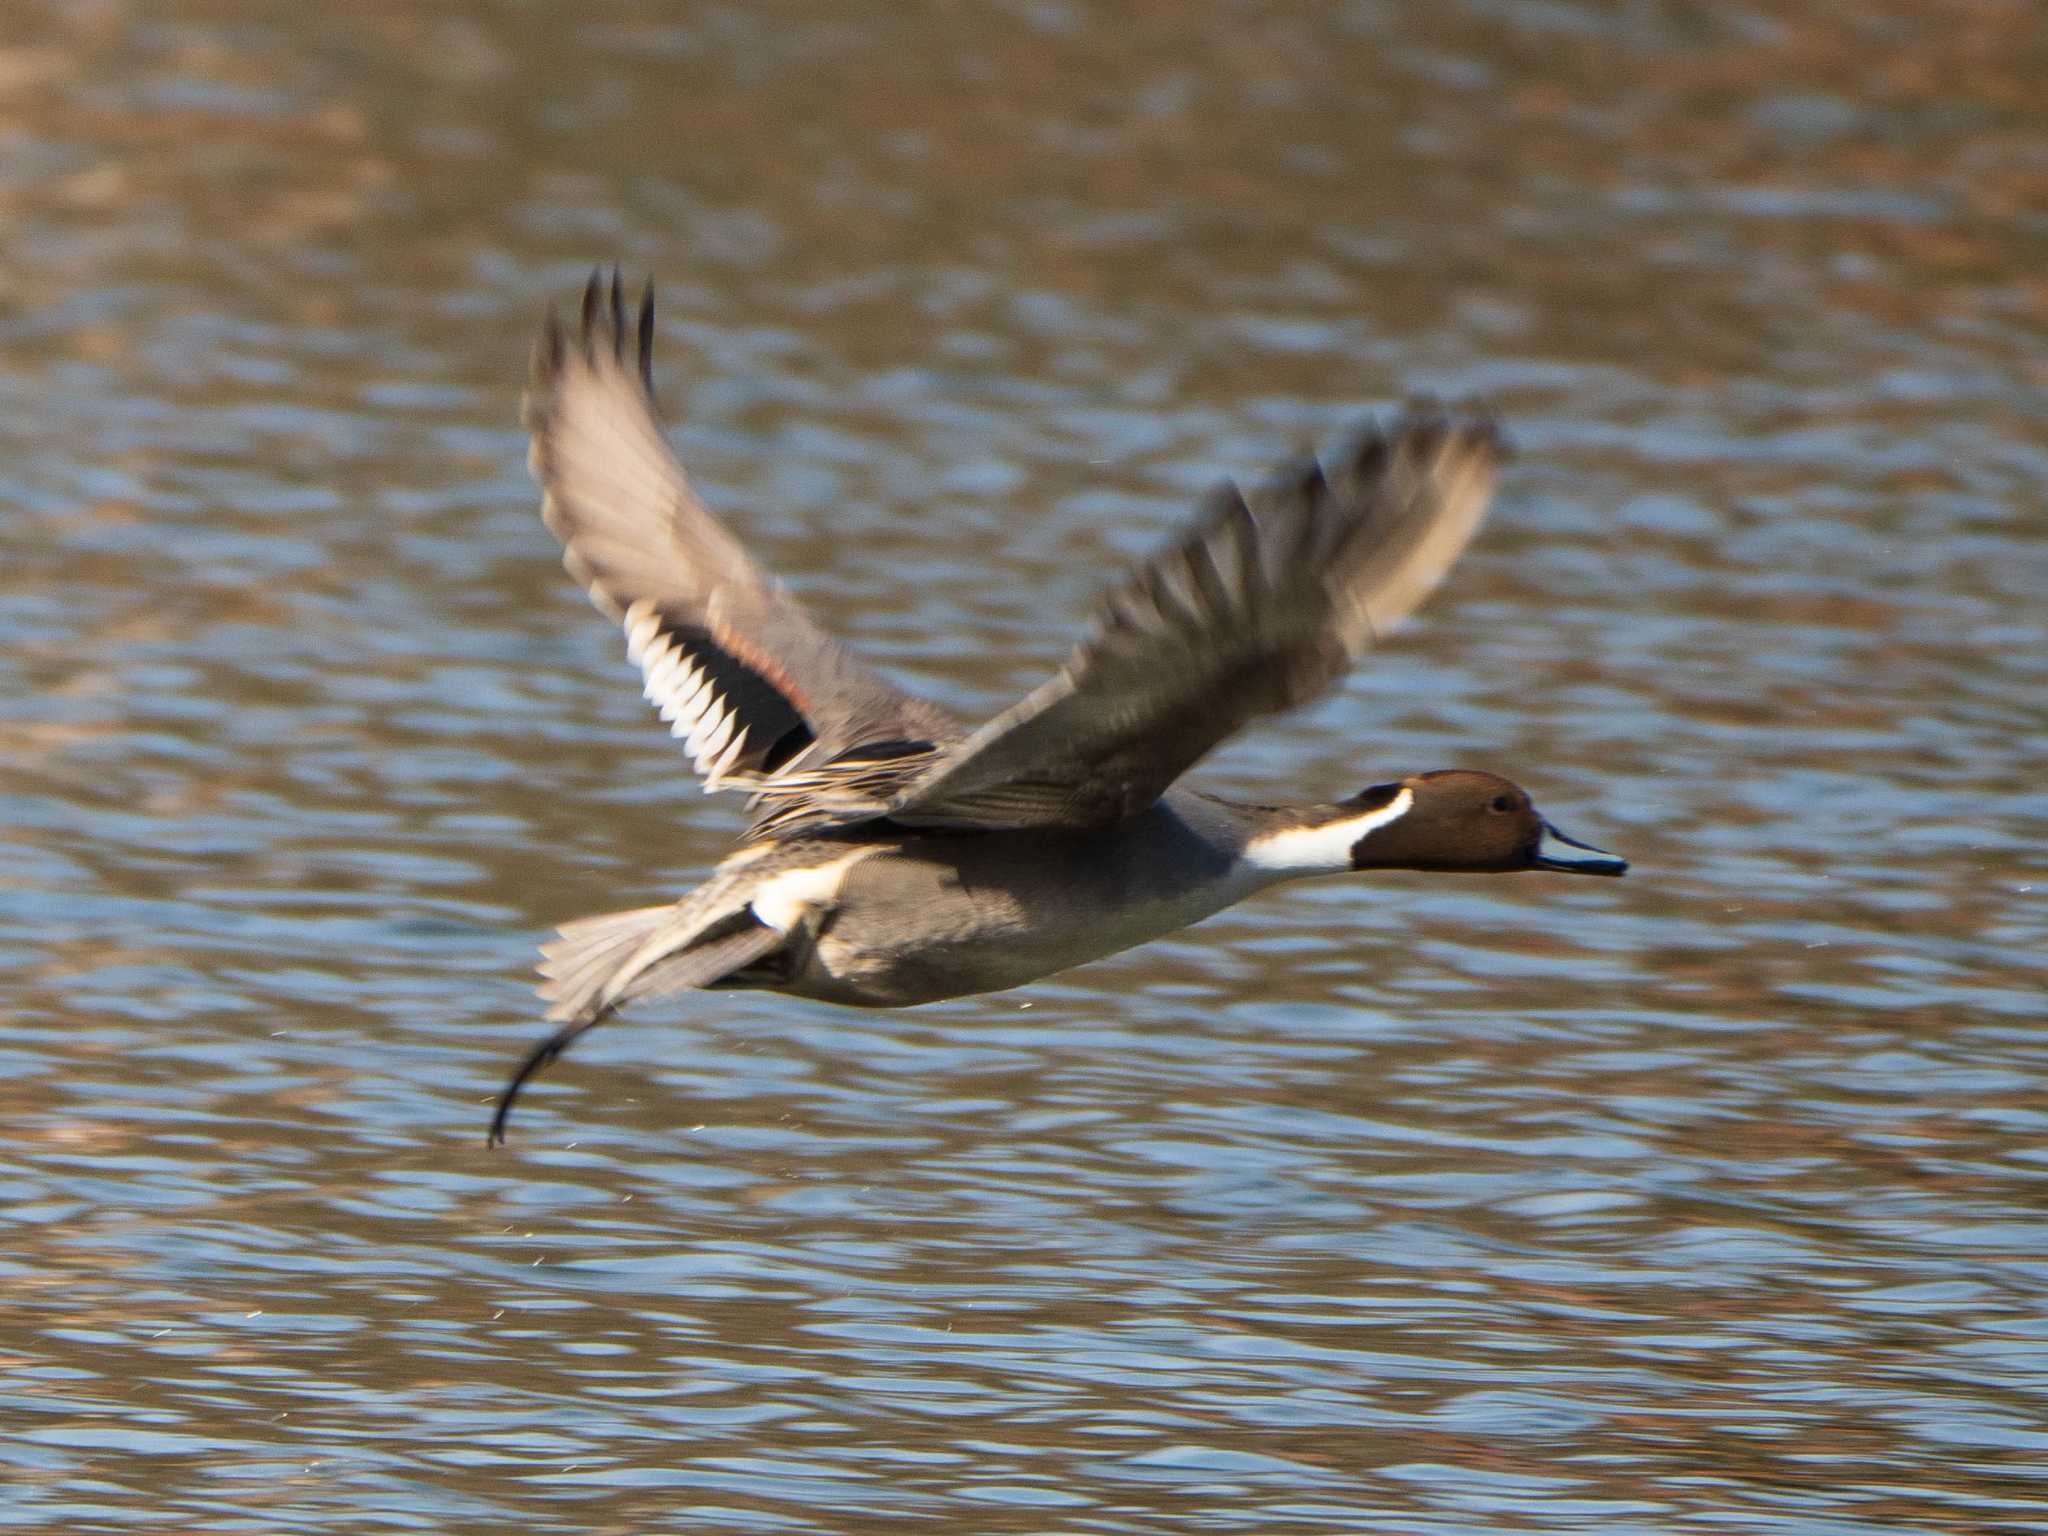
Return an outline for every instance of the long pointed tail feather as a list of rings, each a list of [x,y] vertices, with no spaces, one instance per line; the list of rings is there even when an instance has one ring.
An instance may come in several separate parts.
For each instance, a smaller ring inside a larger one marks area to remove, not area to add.
[[[687,922],[664,934],[664,925],[676,925],[677,907],[663,906],[607,914],[566,924],[543,949],[541,994],[552,1002],[547,1018],[563,1026],[529,1050],[499,1096],[487,1138],[488,1145],[502,1144],[511,1109],[526,1082],[562,1055],[576,1039],[606,1019],[627,1000],[655,993],[706,986],[767,955],[783,942],[784,935],[758,922],[745,908],[708,933]]]
[[[672,903],[587,917],[562,925],[556,937],[541,946],[539,995],[551,1005],[546,1016],[552,1022],[567,1022],[580,1018],[594,1006],[621,964],[637,952],[676,910]]]

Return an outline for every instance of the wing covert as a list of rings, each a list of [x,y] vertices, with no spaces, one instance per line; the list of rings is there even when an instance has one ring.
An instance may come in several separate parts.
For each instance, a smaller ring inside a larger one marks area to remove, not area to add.
[[[616,270],[608,286],[592,275],[573,337],[551,312],[536,345],[523,411],[533,472],[543,491],[543,519],[563,545],[565,566],[600,609],[624,627],[630,657],[641,667],[647,696],[689,749],[707,788],[744,788],[770,811],[798,790],[778,785],[777,776],[875,742],[950,743],[962,730],[944,711],[889,684],[819,627],[799,602],[760,568],[698,497],[657,426],[650,383],[654,319],[651,287],[643,296],[630,325]]]
[[[1103,596],[1093,630],[1054,677],[958,744],[897,793],[886,814],[906,825],[963,827],[1086,826],[1121,819],[1153,803],[1187,768],[1255,717],[1300,706],[1325,692],[1364,649],[1415,607],[1446,574],[1482,520],[1504,450],[1493,425],[1410,418],[1386,432],[1368,431],[1326,472],[1312,459],[1289,468],[1245,496],[1227,483],[1207,497],[1188,531]]]

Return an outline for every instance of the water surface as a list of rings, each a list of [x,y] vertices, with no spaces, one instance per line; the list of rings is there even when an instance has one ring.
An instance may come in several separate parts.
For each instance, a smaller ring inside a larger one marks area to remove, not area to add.
[[[2048,334],[2048,46],[2031,7],[1604,5],[629,7],[125,5],[21,5],[0,55],[0,1221],[0,1525],[35,1532],[854,1532],[1850,1532],[2039,1530],[2048,1520],[2048,1119],[2041,1096],[2048,676],[2043,334]],[[525,968],[552,923],[677,892],[726,845],[734,807],[703,798],[537,521],[515,409],[532,327],[601,258],[662,282],[660,391],[705,492],[842,635],[966,716],[993,710],[1056,664],[1107,569],[1163,539],[1197,494],[1418,393],[1498,412],[1521,450],[1486,536],[1416,623],[1322,707],[1234,742],[1203,773],[1219,790],[1322,798],[1433,765],[1509,771],[1570,831],[1636,860],[1626,882],[1388,876],[1277,892],[1176,938],[1020,992],[885,1016],[744,995],[651,1007],[600,1032],[528,1095],[507,1151],[481,1145],[489,1097],[539,1026]]]

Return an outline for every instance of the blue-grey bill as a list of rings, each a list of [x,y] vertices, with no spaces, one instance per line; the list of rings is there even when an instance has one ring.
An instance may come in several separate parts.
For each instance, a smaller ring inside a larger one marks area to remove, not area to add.
[[[1573,873],[1620,876],[1629,868],[1626,860],[1566,836],[1546,820],[1543,824],[1534,859],[1535,867]]]

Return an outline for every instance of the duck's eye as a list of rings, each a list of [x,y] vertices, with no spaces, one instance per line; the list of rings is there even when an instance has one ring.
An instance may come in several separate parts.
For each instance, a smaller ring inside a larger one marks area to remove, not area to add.
[[[1502,794],[1495,797],[1490,804],[1490,809],[1497,813],[1510,813],[1517,809],[1517,803],[1513,796],[1506,794]]]

